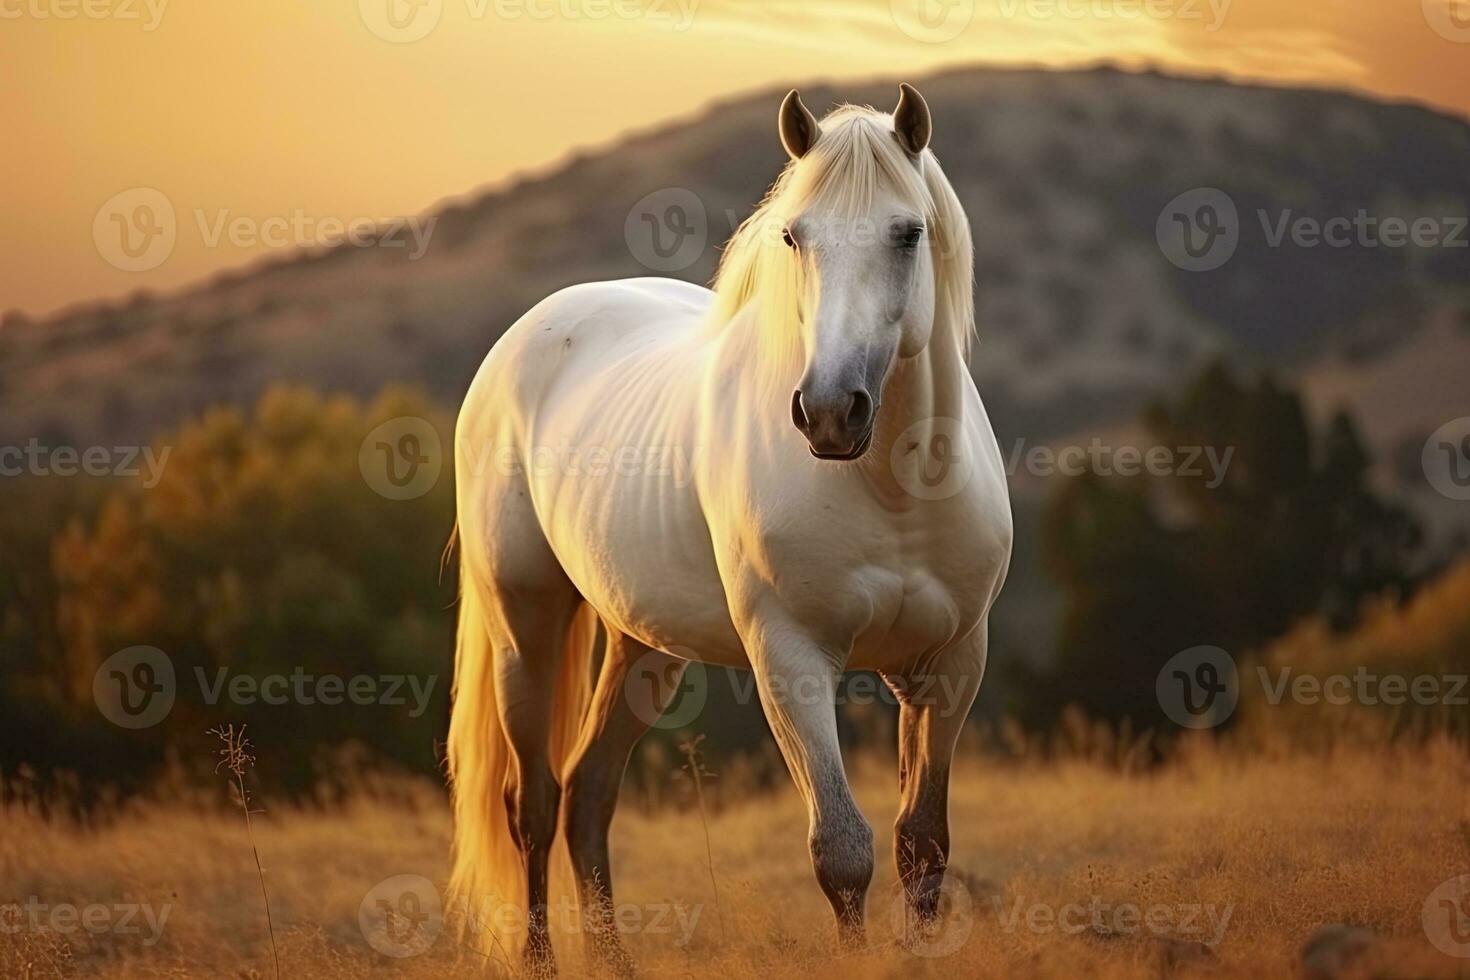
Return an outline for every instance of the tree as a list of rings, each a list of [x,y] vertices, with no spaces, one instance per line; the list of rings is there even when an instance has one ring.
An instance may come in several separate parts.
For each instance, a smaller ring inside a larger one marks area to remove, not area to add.
[[[318,750],[356,743],[407,767],[433,773],[439,766],[433,743],[445,727],[453,629],[454,575],[441,579],[439,559],[454,520],[451,421],[411,392],[390,390],[368,405],[299,388],[268,391],[250,414],[222,407],[155,440],[155,458],[167,459],[156,485],[115,477],[91,489],[102,502],[82,508],[49,505],[63,481],[7,488],[8,508],[0,509],[0,537],[9,559],[0,570],[0,648],[6,667],[0,686],[0,736],[0,771],[22,764],[105,774],[108,781],[142,783],[171,750],[195,756],[208,727],[246,722],[256,731],[277,733],[270,772],[298,789],[312,786]],[[108,656],[134,646],[156,647],[168,656],[177,678],[177,696],[164,722],[125,734],[107,724],[93,700],[93,675]],[[443,472],[430,491],[413,500],[390,500],[370,487],[358,461],[366,439],[381,423],[406,416],[424,420],[440,433]],[[292,693],[283,703],[221,694],[217,681],[296,675],[373,679],[377,703],[334,692],[336,703]],[[410,682],[429,687],[427,711],[415,715]]]
[[[1369,485],[1369,460],[1348,416],[1338,415],[1320,432],[1314,432],[1298,396],[1265,377],[1243,383],[1219,362],[1206,369],[1177,401],[1153,403],[1142,417],[1154,445],[1176,449],[1175,460],[1187,458],[1189,447],[1211,447],[1225,464],[1223,478],[1205,465],[1162,476],[1102,477],[1092,473],[1072,480],[1049,503],[1043,521],[1043,561],[1067,597],[1057,660],[1045,680],[1052,710],[1073,702],[1102,717],[1152,725],[1163,718],[1154,696],[1157,672],[1172,655],[1191,646],[1214,645],[1238,656],[1285,632],[1298,618],[1318,612],[1340,627],[1351,623],[1364,597],[1388,589],[1407,589],[1421,533],[1405,511],[1376,497]]]

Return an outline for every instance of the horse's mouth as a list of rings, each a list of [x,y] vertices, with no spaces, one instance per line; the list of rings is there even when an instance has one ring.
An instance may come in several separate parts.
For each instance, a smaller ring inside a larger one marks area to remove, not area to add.
[[[809,446],[809,451],[814,458],[824,461],[832,461],[841,462],[854,461],[865,455],[871,445],[875,426],[870,426],[862,438],[852,449],[845,453],[837,454],[828,454],[820,453],[813,448]]]

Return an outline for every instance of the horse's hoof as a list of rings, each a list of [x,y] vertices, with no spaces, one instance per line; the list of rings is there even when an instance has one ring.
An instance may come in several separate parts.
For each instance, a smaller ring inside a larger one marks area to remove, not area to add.
[[[521,975],[532,980],[553,980],[558,974],[555,958],[549,941],[532,941],[527,944],[524,954]]]
[[[600,965],[602,974],[622,980],[633,980],[637,975],[636,965],[632,957],[620,941],[610,940],[595,943],[591,952],[593,959]]]
[[[837,944],[840,951],[845,952],[853,952],[865,949],[868,945],[865,928],[861,925],[853,926],[844,925],[839,927],[837,938]]]

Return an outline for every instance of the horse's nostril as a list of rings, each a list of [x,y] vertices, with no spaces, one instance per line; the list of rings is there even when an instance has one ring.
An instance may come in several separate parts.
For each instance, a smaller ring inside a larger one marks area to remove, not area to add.
[[[805,434],[809,428],[809,421],[803,408],[801,391],[797,389],[793,393],[791,408],[792,421],[797,429]]]
[[[873,418],[873,405],[870,396],[865,392],[860,390],[852,393],[852,400],[847,419],[847,424],[849,432],[861,432],[866,430]]]

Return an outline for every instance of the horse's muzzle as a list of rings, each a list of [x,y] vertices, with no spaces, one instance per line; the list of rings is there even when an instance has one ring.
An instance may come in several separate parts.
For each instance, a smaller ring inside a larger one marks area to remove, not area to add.
[[[791,406],[793,424],[807,439],[811,454],[818,459],[832,461],[851,461],[862,457],[871,445],[877,406],[865,390],[857,390],[829,397],[815,397],[798,389],[793,394]]]

